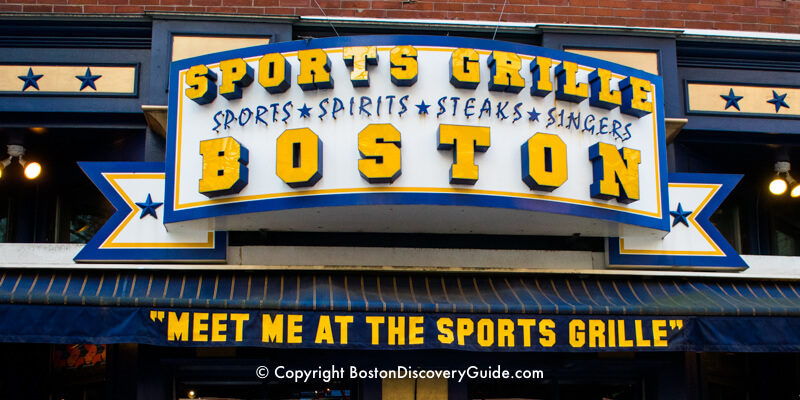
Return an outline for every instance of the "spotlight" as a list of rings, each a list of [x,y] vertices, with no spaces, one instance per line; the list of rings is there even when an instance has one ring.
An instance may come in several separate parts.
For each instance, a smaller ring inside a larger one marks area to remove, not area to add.
[[[770,192],[775,195],[781,195],[787,191],[787,189],[791,188],[790,193],[791,197],[800,197],[800,183],[799,183],[793,179],[789,172],[791,166],[789,162],[785,161],[780,161],[775,163],[774,169],[776,170],[776,175],[769,185]]]
[[[25,154],[25,148],[20,145],[8,145],[7,148],[8,158],[0,162],[0,178],[2,175],[2,171],[11,164],[13,158],[17,157],[19,164],[24,168],[24,175],[29,179],[35,179],[41,174],[42,168],[40,164],[36,162],[32,162],[25,160],[24,156]]]
[[[24,174],[26,178],[31,180],[36,178],[40,175],[41,171],[41,165],[36,162],[30,162],[24,163],[22,159],[20,159],[20,163],[24,166]]]
[[[786,191],[788,186],[785,180],[780,177],[775,177],[769,185],[769,189],[772,194],[777,195],[781,195]]]
[[[10,155],[8,158],[2,161],[0,161],[0,177],[2,177],[2,173],[5,168],[9,165],[10,165],[12,158]]]

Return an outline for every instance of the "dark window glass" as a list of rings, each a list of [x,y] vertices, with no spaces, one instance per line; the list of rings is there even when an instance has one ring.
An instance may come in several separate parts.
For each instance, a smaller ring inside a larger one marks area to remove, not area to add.
[[[55,238],[55,242],[80,243],[86,243],[93,237],[113,213],[113,209],[104,197],[90,182],[75,190],[59,195],[56,200],[56,212],[57,216]]]
[[[8,240],[9,234],[8,235],[9,226],[9,202],[8,198],[0,197],[0,243],[4,243],[10,241]]]

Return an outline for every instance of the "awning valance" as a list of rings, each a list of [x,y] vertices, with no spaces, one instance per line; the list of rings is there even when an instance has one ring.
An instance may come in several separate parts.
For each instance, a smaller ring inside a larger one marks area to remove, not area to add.
[[[130,342],[185,346],[247,345],[252,346],[397,349],[402,348],[449,348],[471,350],[563,351],[644,350],[800,351],[800,286],[795,282],[560,275],[435,274],[354,272],[202,271],[103,271],[5,270],[0,276],[0,341],[81,342]]]
[[[408,273],[325,273],[258,271],[211,271],[195,272],[173,271],[53,271],[7,270],[0,273],[0,303],[51,305],[141,306],[156,307],[330,311],[489,313],[503,314],[612,315],[705,315],[728,316],[800,316],[800,282],[624,277],[611,277],[563,275],[414,274]]]

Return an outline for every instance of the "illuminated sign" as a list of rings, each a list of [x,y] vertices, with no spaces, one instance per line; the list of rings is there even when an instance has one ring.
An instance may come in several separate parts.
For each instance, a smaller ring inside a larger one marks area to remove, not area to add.
[[[157,249],[151,238],[163,236],[186,252],[185,260],[219,257],[221,234],[230,230],[259,230],[458,233],[599,236],[612,238],[622,258],[609,255],[619,265],[655,265],[650,260],[653,245],[670,256],[670,264],[681,265],[673,256],[710,256],[714,266],[745,266],[726,243],[716,244],[718,233],[698,216],[711,197],[727,194],[720,184],[676,200],[695,208],[681,218],[695,240],[672,244],[669,233],[674,232],[672,186],[666,167],[662,79],[656,75],[585,56],[518,44],[462,38],[414,36],[368,36],[279,43],[175,61],[171,66],[167,158],[163,171],[163,189],[131,187],[129,195],[120,183],[138,179],[136,166],[105,165],[117,174],[85,165],[100,186],[113,188],[123,210],[104,242],[89,245],[80,260],[107,259],[92,251],[124,247],[136,250],[137,243],[120,241],[139,224],[149,224],[150,234],[137,247]],[[204,251],[217,255],[204,258]]]

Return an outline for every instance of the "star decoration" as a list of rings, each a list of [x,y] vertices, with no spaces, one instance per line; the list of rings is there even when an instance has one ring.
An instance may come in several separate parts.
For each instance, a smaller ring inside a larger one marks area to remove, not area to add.
[[[736,96],[734,93],[733,89],[731,88],[728,95],[721,95],[719,96],[723,99],[727,101],[726,102],[725,110],[732,106],[736,108],[738,111],[742,111],[741,110],[737,102],[743,98],[743,96]]]
[[[428,108],[431,106],[425,104],[424,100],[418,105],[415,106],[418,107],[418,114],[428,114]]]
[[[142,212],[140,216],[140,220],[141,219],[148,215],[152,215],[154,218],[158,219],[156,212],[156,209],[160,207],[164,203],[154,203],[151,198],[151,196],[148,192],[147,200],[143,203],[134,203],[141,208],[142,208]]]
[[[80,91],[83,91],[86,87],[90,87],[96,91],[95,81],[103,75],[92,75],[90,69],[88,66],[86,72],[84,76],[76,76],[76,78],[82,81]]]
[[[689,228],[687,217],[691,215],[693,211],[684,211],[681,203],[679,203],[676,211],[669,211],[670,215],[674,217],[672,227],[676,226],[678,223],[682,223]]]
[[[18,78],[24,81],[24,85],[22,91],[25,91],[28,87],[33,87],[38,90],[39,90],[37,81],[44,76],[42,75],[34,75],[30,66],[27,75],[22,76],[18,76]]]
[[[310,111],[314,108],[312,107],[306,107],[308,106],[304,103],[303,107],[302,107],[298,109],[300,112],[300,118],[310,118]]]
[[[527,112],[529,115],[529,121],[535,121],[539,122],[539,116],[541,113],[536,112],[535,108],[535,106],[531,112]]]
[[[769,100],[766,101],[771,104],[775,105],[776,113],[779,112],[780,108],[783,107],[790,108],[786,102],[785,103],[785,99],[788,93],[786,93],[782,95],[778,95],[774,89],[773,92],[773,99]]]

